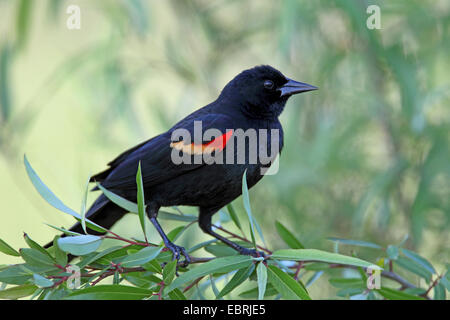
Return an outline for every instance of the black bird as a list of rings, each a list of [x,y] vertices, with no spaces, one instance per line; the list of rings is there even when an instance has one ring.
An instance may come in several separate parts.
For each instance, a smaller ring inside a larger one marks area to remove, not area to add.
[[[150,220],[157,229],[167,248],[171,250],[175,259],[179,260],[182,254],[185,258],[184,263],[189,263],[189,257],[184,248],[174,244],[169,240],[159,224],[157,218],[160,207],[184,205],[199,207],[199,225],[202,230],[233,248],[241,254],[259,256],[261,252],[245,248],[223,237],[212,230],[211,217],[220,209],[241,195],[243,174],[246,169],[247,181],[249,189],[263,177],[261,169],[265,164],[258,159],[255,164],[250,162],[251,149],[250,142],[246,140],[245,147],[245,161],[237,162],[237,151],[229,148],[228,142],[234,139],[236,129],[249,130],[268,129],[268,141],[264,147],[268,149],[271,145],[271,129],[279,130],[277,155],[283,147],[283,131],[278,118],[290,96],[299,93],[316,90],[314,86],[292,80],[271,66],[258,66],[240,73],[224,87],[217,100],[194,112],[174,125],[171,129],[124,152],[108,164],[110,168],[90,178],[92,182],[98,182],[107,189],[135,203],[137,198],[136,173],[140,161],[145,195],[146,212]],[[102,193],[87,212],[86,217],[92,221],[108,229],[128,212],[112,202]],[[218,129],[223,135],[204,141],[173,140],[173,134],[179,132],[188,132],[194,135],[194,126],[196,121],[201,121],[202,133],[209,129]],[[232,153],[234,163],[216,163],[194,162],[191,157],[207,154],[216,155]],[[175,154],[188,155],[192,162],[177,164],[173,161],[174,150]],[[82,233],[82,226],[78,223],[69,230]],[[257,154],[262,150],[257,141]]]

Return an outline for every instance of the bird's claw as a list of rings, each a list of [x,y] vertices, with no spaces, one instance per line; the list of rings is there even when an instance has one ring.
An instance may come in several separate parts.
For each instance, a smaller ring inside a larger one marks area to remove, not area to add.
[[[172,261],[177,260],[178,265],[182,267],[186,267],[190,264],[191,260],[190,257],[184,247],[178,246],[172,243],[169,243],[165,246],[172,252],[173,256]],[[181,255],[182,256],[184,256],[184,260],[180,262]]]

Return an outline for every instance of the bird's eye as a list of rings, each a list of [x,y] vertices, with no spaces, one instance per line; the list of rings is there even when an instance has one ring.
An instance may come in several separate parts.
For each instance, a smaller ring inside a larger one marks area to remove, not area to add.
[[[265,80],[264,83],[264,87],[267,89],[272,89],[274,88],[274,84],[273,81],[269,80]]]

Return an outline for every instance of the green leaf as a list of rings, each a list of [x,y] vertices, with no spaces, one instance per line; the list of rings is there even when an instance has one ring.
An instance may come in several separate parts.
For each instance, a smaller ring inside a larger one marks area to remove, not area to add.
[[[210,261],[192,269],[185,273],[181,275],[172,282],[170,286],[166,287],[165,291],[169,292],[181,286],[186,283],[194,280],[198,278],[209,274],[216,273],[224,273],[239,269],[244,268],[253,263],[250,256],[244,256],[240,255],[238,256],[234,256],[219,258]]]
[[[281,295],[284,299],[293,300],[299,300],[297,299],[306,300],[311,300],[311,299],[305,289],[296,281],[290,276],[275,266],[270,266],[267,268],[268,274],[268,278],[270,282],[274,287]]]
[[[151,290],[129,286],[119,285],[98,285],[94,286],[75,291],[63,299],[76,300],[140,300],[150,296],[153,292]]]
[[[23,234],[26,243],[27,243],[29,247],[37,250],[46,255],[52,260],[54,260],[54,258],[48,253],[46,249],[45,249],[29,237],[28,234],[24,233],[24,236]]]
[[[265,295],[266,288],[267,282],[267,268],[262,261],[258,263],[257,272],[258,292],[258,300],[263,300]]]
[[[154,259],[142,265],[142,266],[145,270],[150,271],[156,273],[162,273],[162,270],[161,265],[158,260]]]
[[[66,235],[71,236],[82,235],[79,233],[75,232],[62,228],[54,226],[50,224],[44,223],[48,226],[52,228],[62,232]]]
[[[45,254],[40,251],[36,249],[30,248],[22,248],[24,249],[20,249],[20,253],[25,261],[30,265],[33,266],[54,266],[55,262],[48,254]]]
[[[84,256],[81,261],[78,264],[79,267],[82,268],[92,263],[96,262],[107,255],[122,249],[122,246],[113,246],[102,251],[97,253],[98,252],[93,252],[92,254]]]
[[[108,190],[101,185],[101,184],[97,183],[97,187],[101,190],[106,197],[114,203],[121,207],[129,212],[138,214],[138,205]]]
[[[212,275],[209,276],[209,277],[211,285],[212,290],[217,300],[218,299],[220,298],[218,298],[219,292],[216,285]]]
[[[16,286],[3,290],[0,291],[0,299],[17,299],[32,295],[38,288],[33,284],[26,284],[22,285]]]
[[[282,224],[278,221],[276,221],[275,224],[278,233],[283,240],[290,248],[295,249],[304,249],[304,247],[288,229]]]
[[[234,208],[231,203],[227,205],[227,210],[233,222],[238,228],[242,233],[244,233],[243,232],[240,221],[239,220],[236,211],[235,212]]]
[[[32,273],[26,269],[24,268],[24,264],[19,264],[17,265],[13,265],[1,270],[0,273],[0,282],[3,282],[9,284],[13,284],[20,285],[24,284],[32,277]]]
[[[89,177],[86,183],[86,185],[84,191],[81,208],[80,214],[81,212],[81,225],[85,234],[87,234],[86,225],[86,217],[87,199],[88,191],[89,189],[90,177]]]
[[[15,249],[10,246],[4,241],[1,238],[0,240],[0,252],[2,252],[5,254],[13,256],[20,256],[20,253],[15,250]]]
[[[363,247],[365,247],[377,249],[381,249],[382,247],[376,244],[370,242],[357,240],[346,239],[340,238],[330,237],[326,239],[333,241],[334,242],[350,245],[353,245]]]
[[[154,259],[159,255],[163,248],[164,247],[150,247],[150,246],[142,249],[135,253],[130,255],[123,260],[122,259],[121,265],[124,267],[131,267],[140,266]]]
[[[70,215],[81,221],[81,216],[76,212],[70,208],[65,205],[60,199],[56,197],[54,193],[45,185],[31,166],[24,154],[24,161],[27,173],[33,185],[38,192],[42,197],[45,200],[52,206],[57,209]],[[101,230],[106,232],[107,230],[104,228],[87,219],[84,220],[89,224],[96,227]]]
[[[186,230],[186,228],[188,225],[184,226],[181,226],[177,227],[170,231],[167,235],[168,239],[172,242],[175,242],[177,239],[182,233],[182,232]],[[163,242],[160,243],[163,244]]]
[[[159,278],[146,272],[131,272],[129,273],[124,273],[122,274],[125,279],[132,284],[138,287],[144,288],[145,289],[149,289],[149,288],[156,292],[157,291],[153,286],[159,283],[163,280]]]
[[[198,218],[196,216],[190,215],[185,214],[185,215],[176,214],[164,211],[159,211],[158,214],[158,219],[169,220],[178,221],[189,222],[193,222],[198,220]]]
[[[58,244],[61,249],[62,250],[78,256],[81,255],[85,255],[89,253],[93,252],[98,249],[102,242],[102,237],[91,235],[81,235],[77,236],[73,236],[58,239]]]
[[[45,288],[50,287],[54,285],[53,281],[50,280],[38,274],[33,274],[33,281],[37,286],[41,288]]]
[[[276,259],[282,260],[301,261],[315,261],[348,265],[364,267],[370,267],[374,269],[380,270],[380,267],[366,261],[356,258],[339,254],[334,253],[330,253],[325,251],[314,249],[284,249],[282,250],[277,250],[272,254],[271,258]]]
[[[254,271],[255,265],[252,263],[246,267],[238,270],[231,279],[225,286],[222,290],[217,297],[217,298],[221,298],[229,293],[245,281],[252,273]]]
[[[431,281],[432,273],[427,270],[426,268],[412,260],[406,258],[400,257],[398,257],[397,261],[396,259],[396,264],[401,267],[423,278],[428,282],[430,282]]]
[[[67,253],[62,250],[61,249],[58,244],[58,239],[61,237],[56,235],[53,241],[53,247],[56,262],[61,266],[65,266],[68,262],[68,258]]]
[[[168,297],[169,296],[171,300],[187,300],[187,299],[181,291],[182,290],[176,289],[174,289],[174,290],[168,293]]]
[[[443,285],[440,283],[434,287],[434,300],[446,300],[446,291],[444,285]]]
[[[146,227],[146,222],[145,203],[145,199],[143,183],[142,178],[141,167],[141,163],[139,160],[138,168],[136,176],[137,190],[137,197],[138,213],[141,226],[143,232],[146,240],[147,242]]]
[[[403,248],[401,248],[401,252],[408,258],[414,261],[430,272],[434,274],[436,274],[436,270],[435,269],[432,265],[431,263],[421,256],[414,252]]]
[[[174,260],[166,264],[163,270],[163,280],[166,286],[170,284],[175,276],[177,265],[177,260]]]
[[[382,288],[377,290],[377,292],[385,298],[391,300],[425,300],[424,298],[406,293],[401,291],[389,288]]]
[[[245,170],[242,179],[242,193],[244,205],[249,221],[250,225],[250,230],[253,246],[256,250],[256,245],[254,233],[253,215],[252,214],[250,202],[248,189],[247,184],[246,171],[248,170]]]

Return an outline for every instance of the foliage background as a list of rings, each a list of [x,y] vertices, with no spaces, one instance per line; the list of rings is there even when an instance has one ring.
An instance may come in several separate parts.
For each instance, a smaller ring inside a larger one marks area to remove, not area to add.
[[[0,236],[15,247],[23,246],[22,230],[44,244],[56,233],[42,222],[69,227],[74,221],[48,206],[33,189],[26,176],[22,160],[24,152],[51,189],[71,207],[79,206],[87,176],[105,168],[106,163],[122,151],[166,129],[177,120],[215,99],[226,82],[243,69],[259,64],[273,65],[292,78],[319,86],[320,91],[291,99],[281,118],[287,136],[278,175],[267,177],[251,190],[253,211],[272,250],[283,247],[273,225],[276,219],[291,228],[306,247],[331,250],[334,244],[326,237],[340,237],[371,241],[384,246],[397,243],[409,235],[406,245],[431,261],[437,269],[443,270],[449,258],[450,187],[449,110],[449,63],[450,3],[446,1],[303,1],[295,0],[273,1],[120,1],[2,0],[0,5],[0,210],[2,217]],[[377,3],[381,8],[382,30],[367,30],[366,6]],[[65,10],[70,3],[81,7],[81,30],[67,30]],[[137,216],[127,216],[115,229],[128,237],[141,233]],[[314,298],[329,298],[336,292],[323,277],[309,291]],[[177,242],[188,247],[208,238],[194,225]],[[358,249],[359,255],[374,261],[378,251]],[[1,264],[18,262],[16,258],[1,255]],[[418,284],[421,279],[412,277],[411,282]],[[167,229],[176,223],[164,222]],[[350,253],[350,248],[342,247],[343,252]],[[196,212],[191,208],[182,208],[187,212]]]

